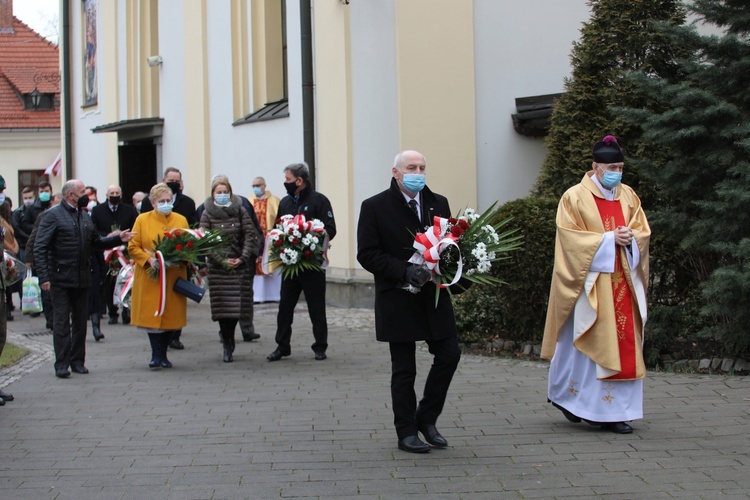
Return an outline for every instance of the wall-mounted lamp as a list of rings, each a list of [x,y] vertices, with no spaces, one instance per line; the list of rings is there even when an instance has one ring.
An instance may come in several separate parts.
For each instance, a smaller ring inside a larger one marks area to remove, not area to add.
[[[349,5],[350,1],[351,0],[340,0],[340,2],[344,5]]]
[[[163,59],[161,55],[157,55],[153,56],[147,57],[147,63],[149,67],[155,67],[160,65],[163,63]]]
[[[41,101],[42,96],[37,87],[35,87],[35,89],[29,94],[31,99],[31,103],[33,107],[34,108],[38,108],[39,105]]]

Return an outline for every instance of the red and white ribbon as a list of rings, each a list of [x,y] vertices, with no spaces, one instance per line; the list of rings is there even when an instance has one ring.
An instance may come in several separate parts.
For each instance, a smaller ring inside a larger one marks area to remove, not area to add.
[[[129,264],[124,265],[119,274],[125,277],[125,280],[121,289],[118,295],[119,303],[125,305],[125,298],[131,290],[133,285],[134,275],[134,265],[127,263]]]
[[[458,282],[462,274],[462,260],[459,246],[457,242],[459,238],[453,235],[450,231],[448,219],[435,216],[433,220],[433,226],[429,228],[423,233],[418,233],[413,243],[413,247],[418,252],[408,261],[419,265],[423,264],[429,269],[439,276],[443,275],[439,268],[440,260],[440,256],[449,246],[455,246],[458,251],[457,269],[454,278],[450,283],[437,285],[443,289]]]
[[[166,300],[166,278],[167,272],[165,262],[162,253],[159,251],[157,251],[155,257],[157,260],[159,268],[159,274],[158,278],[159,286],[159,294],[160,292],[158,309],[154,314],[154,316],[162,316],[164,312]]]
[[[113,257],[117,259],[121,266],[121,267],[125,267],[129,263],[125,256],[126,245],[122,245],[117,247],[105,250],[103,254],[104,258],[106,264],[109,265],[110,261]]]

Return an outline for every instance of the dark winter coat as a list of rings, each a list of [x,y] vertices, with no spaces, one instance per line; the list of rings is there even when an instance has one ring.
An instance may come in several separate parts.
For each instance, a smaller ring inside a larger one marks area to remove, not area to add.
[[[451,216],[449,204],[446,198],[433,192],[426,187],[421,192],[422,223],[409,207],[395,179],[392,179],[390,188],[362,202],[357,232],[357,259],[363,267],[374,275],[375,285],[375,308],[376,336],[379,341],[395,342],[442,339],[458,335],[451,300],[447,291],[441,291],[437,308],[435,304],[436,285],[431,282],[424,285],[419,293],[415,294],[403,289],[406,270],[411,265],[407,262],[414,252],[412,245],[415,233],[424,231],[424,226],[436,216],[447,218]]]
[[[131,205],[123,203],[119,203],[114,213],[106,201],[97,205],[91,210],[91,219],[96,229],[101,236],[106,236],[113,231],[112,227],[115,226],[122,230],[132,230],[138,215],[137,210]]]
[[[252,285],[256,257],[260,237],[247,211],[242,207],[239,197],[234,196],[229,206],[222,207],[215,204],[213,198],[208,198],[204,203],[204,209],[199,226],[209,229],[218,229],[222,231],[222,237],[231,241],[227,255],[218,258],[210,257],[207,262],[209,291],[212,320],[250,318],[253,306]],[[235,269],[226,269],[225,258],[240,258],[243,264]]]
[[[294,215],[301,214],[305,216],[306,220],[319,219],[324,225],[330,241],[336,236],[336,226],[330,202],[326,196],[316,191],[311,187],[307,185],[300,193],[297,199],[290,195],[285,196],[280,202],[277,217],[285,215]]]
[[[54,207],[47,210],[39,225],[33,246],[35,270],[41,284],[49,281],[52,287],[69,288],[90,288],[92,276],[91,267],[91,248],[101,250],[122,244],[119,235],[102,238],[95,229],[88,214],[82,210],[77,211],[64,201]]]

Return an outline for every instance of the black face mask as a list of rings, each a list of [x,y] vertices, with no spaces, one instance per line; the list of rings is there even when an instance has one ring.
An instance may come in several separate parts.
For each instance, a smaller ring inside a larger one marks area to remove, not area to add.
[[[90,200],[88,195],[85,194],[79,198],[77,202],[77,207],[81,209],[85,208],[87,207]]]
[[[287,192],[290,196],[294,196],[298,186],[296,185],[296,181],[294,182],[288,183],[284,182],[284,186]]]
[[[180,184],[181,183],[172,181],[173,182],[166,182],[167,186],[171,189],[174,194],[179,194],[180,190]]]
[[[109,203],[114,206],[118,205],[120,203],[121,199],[121,197],[119,196],[110,196],[109,199]]]

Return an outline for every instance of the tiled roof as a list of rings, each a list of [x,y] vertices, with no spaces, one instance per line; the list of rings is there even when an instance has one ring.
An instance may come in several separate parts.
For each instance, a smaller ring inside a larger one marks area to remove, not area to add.
[[[60,64],[58,47],[41,36],[18,19],[13,17],[13,33],[5,32],[0,33],[0,129],[19,128],[60,128],[60,111],[59,107],[60,89]],[[30,94],[36,87],[40,93],[56,93],[55,110],[25,110],[22,98],[18,94]]]

